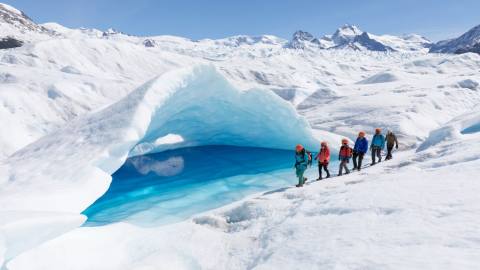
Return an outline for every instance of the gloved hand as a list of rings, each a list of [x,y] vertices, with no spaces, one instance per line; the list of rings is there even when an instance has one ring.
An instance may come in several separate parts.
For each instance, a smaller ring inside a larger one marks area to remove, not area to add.
[[[398,145],[396,145],[396,149],[398,149]]]

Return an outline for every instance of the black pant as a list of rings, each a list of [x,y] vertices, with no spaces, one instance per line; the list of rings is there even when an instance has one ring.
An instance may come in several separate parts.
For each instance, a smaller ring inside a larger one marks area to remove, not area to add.
[[[345,169],[346,174],[349,174],[350,172],[347,165],[348,163],[348,159],[344,159],[342,160],[341,161],[339,167],[339,171],[338,175],[341,176],[342,174],[343,169]]]
[[[372,164],[375,164],[376,162],[376,157],[378,157],[378,162],[381,162],[381,148],[377,146],[373,146],[371,150],[372,156]]]
[[[331,177],[330,176],[330,174],[328,168],[328,164],[330,163],[326,162],[322,163],[319,162],[318,164],[319,178],[320,179],[322,179],[322,167],[324,171],[325,169],[326,175],[327,173],[327,178]]]
[[[352,169],[356,169],[360,170],[362,165],[363,158],[365,153],[361,153],[354,151],[353,154],[353,162],[354,168]],[[357,161],[357,157],[358,159],[358,164]]]
[[[387,154],[386,159],[388,160],[392,159],[392,152],[394,145],[387,145]]]

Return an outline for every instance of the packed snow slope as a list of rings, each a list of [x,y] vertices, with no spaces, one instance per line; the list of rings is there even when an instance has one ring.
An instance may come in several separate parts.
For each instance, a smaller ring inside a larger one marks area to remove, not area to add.
[[[331,40],[348,36],[347,45],[325,50],[318,46],[288,47],[289,41],[269,35],[257,37],[239,36],[216,40],[192,40],[171,36],[143,37],[129,36],[113,30],[69,29],[54,23],[37,25],[21,12],[9,6],[0,5],[0,33],[25,41],[22,47],[0,51],[0,137],[0,263],[9,269],[272,269],[358,268],[379,269],[478,269],[479,210],[476,199],[480,186],[476,182],[479,154],[480,55],[468,53],[460,55],[426,54],[424,38],[415,35],[402,38],[341,31]],[[124,223],[94,228],[78,228],[86,220],[80,213],[108,189],[111,174],[130,156],[180,147],[215,144],[226,144],[289,149],[300,142],[315,150],[318,140],[327,139],[334,148],[342,135],[354,139],[359,130],[370,131],[377,127],[395,130],[405,152],[397,155],[395,161],[329,182],[313,184],[302,190],[287,189],[256,196],[178,224],[147,229]],[[396,51],[374,52],[364,48],[378,45],[378,41]]]

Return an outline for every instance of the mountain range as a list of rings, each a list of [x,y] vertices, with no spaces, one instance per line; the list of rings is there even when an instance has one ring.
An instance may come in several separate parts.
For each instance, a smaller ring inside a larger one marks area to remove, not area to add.
[[[300,30],[295,32],[289,41],[270,35],[266,35],[254,37],[243,35],[214,40],[205,39],[194,42],[212,43],[217,46],[234,47],[259,44],[282,46],[289,49],[305,49],[309,50],[320,49],[343,49],[385,52],[420,52],[443,53],[454,53],[479,52],[480,45],[480,25],[473,28],[458,38],[441,41],[434,43],[422,36],[414,34],[400,36],[390,35],[377,35],[361,30],[358,26],[346,24],[336,30],[333,34],[316,37],[311,33]],[[0,4],[0,49],[6,49],[21,46],[26,42],[74,35],[101,38],[112,38],[121,37],[133,39],[141,39],[140,43],[148,47],[156,46],[156,42],[154,37],[147,38],[131,36],[113,29],[102,31],[94,29],[70,29],[55,23],[37,24],[23,12],[6,4]]]

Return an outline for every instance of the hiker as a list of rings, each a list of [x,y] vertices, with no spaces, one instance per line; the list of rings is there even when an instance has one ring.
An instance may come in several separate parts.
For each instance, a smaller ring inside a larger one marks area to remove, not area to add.
[[[386,160],[388,160],[392,159],[392,151],[395,144],[395,148],[398,149],[398,143],[396,135],[390,130],[389,130],[386,135],[385,137],[385,141],[387,145],[387,153]]]
[[[353,162],[354,168],[351,170],[356,170],[360,171],[362,166],[362,162],[365,154],[368,150],[368,141],[365,137],[365,133],[364,131],[360,131],[356,140],[355,143],[353,150]],[[358,158],[358,163],[357,161]]]
[[[378,162],[381,162],[381,151],[384,149],[385,145],[385,139],[383,135],[382,136],[380,127],[375,129],[375,134],[372,139],[370,147],[371,152],[372,156],[372,165],[376,165],[376,157],[378,157]]]
[[[342,139],[342,145],[339,152],[339,157],[340,163],[338,176],[341,176],[342,174],[342,170],[345,169],[345,173],[347,174],[351,173],[350,172],[347,166],[351,157],[352,157],[352,149],[349,147],[348,142],[349,144],[348,139],[344,138],[346,139]]]
[[[322,180],[322,167],[324,171],[325,169],[326,175],[327,173],[326,178],[330,178],[330,172],[329,174],[328,166],[330,159],[330,151],[328,147],[327,142],[321,142],[321,147],[319,152],[314,159],[318,161],[318,165],[319,177],[316,181]]]
[[[304,173],[308,166],[311,161],[311,153],[306,150],[302,145],[298,144],[296,147],[295,159],[296,161],[294,166],[296,170],[296,177],[297,175],[299,181],[296,187],[301,187],[303,186],[307,179],[308,178],[304,177]]]

